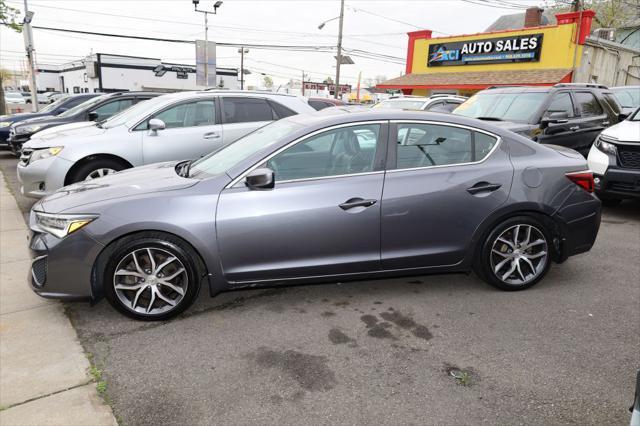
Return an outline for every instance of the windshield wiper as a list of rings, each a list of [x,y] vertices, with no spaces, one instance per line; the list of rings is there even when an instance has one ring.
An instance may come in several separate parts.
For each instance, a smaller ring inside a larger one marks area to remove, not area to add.
[[[474,117],[481,120],[490,121],[505,121],[500,118],[496,117],[482,116],[478,117]]]

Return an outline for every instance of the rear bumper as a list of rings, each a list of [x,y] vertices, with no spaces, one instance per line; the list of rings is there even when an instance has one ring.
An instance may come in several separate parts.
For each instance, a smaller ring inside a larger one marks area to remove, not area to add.
[[[561,262],[567,259],[568,257],[589,251],[595,242],[599,230],[601,218],[601,203],[594,195],[580,189],[575,189],[582,193],[575,197],[570,197],[570,200],[553,216],[560,228],[560,255],[558,261]]]
[[[621,198],[640,198],[640,169],[624,169],[616,167],[609,167],[603,175],[595,175],[594,178],[598,179],[595,183],[595,189],[597,193],[620,197]]]

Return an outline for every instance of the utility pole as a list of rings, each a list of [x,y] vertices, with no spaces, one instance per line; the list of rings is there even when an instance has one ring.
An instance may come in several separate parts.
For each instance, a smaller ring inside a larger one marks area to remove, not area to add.
[[[341,7],[339,21],[339,31],[337,49],[337,53],[336,60],[337,58],[336,69],[336,75],[334,97],[336,99],[340,98],[339,97],[340,67],[342,59],[342,34],[343,30],[344,8],[344,0],[341,0]]]
[[[583,15],[583,10],[581,0],[574,0],[572,7],[573,12],[580,12],[578,19],[576,34],[575,39],[574,53],[573,57],[572,66],[571,81],[576,83],[576,76],[578,55],[580,35]]]
[[[249,53],[249,50],[244,48],[245,47],[241,47],[238,51],[241,55],[240,77],[240,79],[241,90],[244,90],[244,55],[245,53]]]
[[[213,13],[206,10],[199,10],[198,7],[200,0],[191,0],[194,5],[194,10],[204,14],[205,36],[204,59],[204,68],[205,86],[209,88],[209,56],[208,33],[208,14],[210,13],[217,14],[217,9],[222,5],[223,1],[216,1],[213,6]]]
[[[305,74],[303,69],[302,71],[301,89],[301,93],[303,97],[305,93],[304,81],[305,79]]]
[[[33,39],[31,23],[34,13],[28,11],[28,7],[27,0],[24,0],[24,12],[25,14],[23,24],[23,29],[26,53],[29,65],[31,98],[32,102],[32,111],[38,112],[37,87],[35,69]]]

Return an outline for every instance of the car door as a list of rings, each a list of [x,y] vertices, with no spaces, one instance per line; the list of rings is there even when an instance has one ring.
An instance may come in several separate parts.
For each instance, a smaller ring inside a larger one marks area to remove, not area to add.
[[[574,96],[578,109],[579,117],[576,124],[579,126],[579,130],[576,132],[579,137],[579,141],[576,145],[575,149],[586,155],[587,155],[591,146],[600,132],[610,125],[611,121],[603,106],[600,103],[595,94],[589,91],[575,91]]]
[[[222,120],[224,131],[224,144],[227,145],[258,128],[263,126],[274,120],[279,118],[274,110],[265,98],[245,96],[230,96],[221,96],[221,102]]]
[[[135,128],[143,132],[142,141],[144,164],[157,162],[198,158],[222,147],[223,130],[222,125],[216,122],[216,103],[214,97],[210,97],[181,102],[170,106],[161,111],[150,116]],[[149,130],[148,122],[153,118],[161,120],[165,124],[165,128],[160,130]]]
[[[507,200],[510,190],[513,172],[506,145],[495,135],[468,127],[438,123],[397,121],[391,124],[387,167],[382,200],[381,245],[382,269],[387,270],[430,267],[458,264],[467,255],[473,234],[482,221]]]
[[[249,190],[242,179],[234,186],[223,190],[219,199],[216,219],[217,241],[225,277],[231,282],[240,282],[349,274],[377,270],[380,266],[380,200],[382,195],[386,134],[386,124],[382,122],[369,122],[334,127],[319,131],[307,136],[268,158],[259,166],[271,168],[275,174],[275,186],[269,190]]]
[[[541,143],[558,145],[576,149],[581,143],[581,138],[579,130],[579,119],[575,105],[574,99],[569,91],[562,91],[553,94],[540,119],[541,122],[549,118],[554,113],[567,113],[567,119],[563,122],[553,123],[549,123],[547,127],[541,130],[536,139]]]

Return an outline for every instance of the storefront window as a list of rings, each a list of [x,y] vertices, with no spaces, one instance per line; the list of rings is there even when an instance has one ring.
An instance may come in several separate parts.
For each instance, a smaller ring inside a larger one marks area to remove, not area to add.
[[[531,93],[501,93],[488,91],[484,91],[475,95],[464,103],[454,111],[454,114],[477,118],[486,118],[504,121],[521,122],[526,123],[530,121],[534,113],[537,111],[547,95],[545,92]]]

